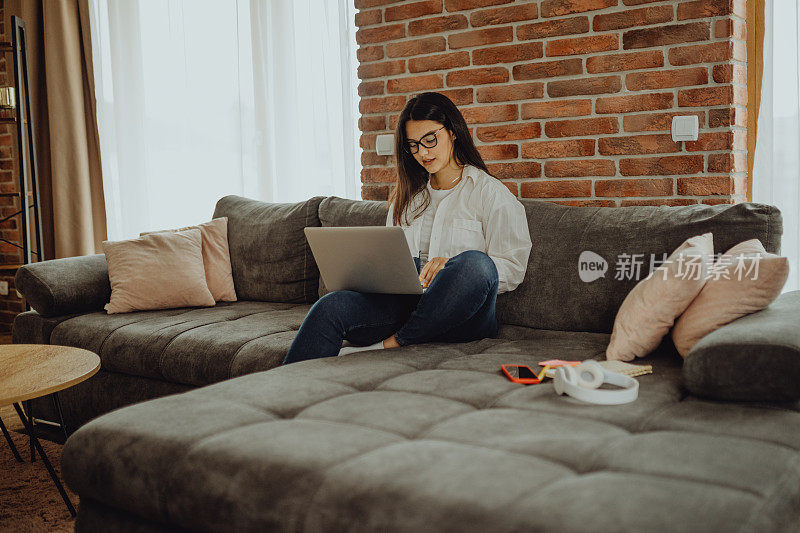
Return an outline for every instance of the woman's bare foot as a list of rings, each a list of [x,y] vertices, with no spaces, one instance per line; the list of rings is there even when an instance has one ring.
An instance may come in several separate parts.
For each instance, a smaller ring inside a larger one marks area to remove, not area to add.
[[[384,348],[393,348],[400,347],[399,343],[397,343],[397,342],[394,335],[392,335],[392,336],[384,340],[383,343]]]

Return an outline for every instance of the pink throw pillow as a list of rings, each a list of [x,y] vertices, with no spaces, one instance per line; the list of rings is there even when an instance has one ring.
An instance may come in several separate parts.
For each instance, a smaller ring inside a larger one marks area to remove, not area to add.
[[[719,257],[710,271],[710,277],[702,290],[678,319],[672,331],[672,339],[679,353],[685,358],[691,349],[701,338],[724,325],[738,318],[765,308],[779,296],[789,274],[789,264],[787,258],[768,253],[757,238],[737,244]]]
[[[198,228],[187,231],[149,234],[132,240],[103,242],[103,249],[107,259],[111,291],[110,301],[105,307],[109,314],[134,311],[183,307],[212,306],[216,304],[207,286],[202,254],[201,233]]]
[[[672,326],[675,320],[689,305],[701,290],[706,281],[706,277],[713,260],[713,237],[710,232],[686,240],[657,268],[646,278],[637,284],[630,292],[621,305],[616,317],[606,355],[608,360],[632,361],[637,357],[644,357],[655,349]]]
[[[237,301],[231,266],[227,231],[228,223],[227,217],[221,217],[198,225],[172,230],[166,230],[142,233],[141,236],[164,232],[184,231],[190,229],[200,229],[202,237],[202,251],[207,285],[215,301]]]

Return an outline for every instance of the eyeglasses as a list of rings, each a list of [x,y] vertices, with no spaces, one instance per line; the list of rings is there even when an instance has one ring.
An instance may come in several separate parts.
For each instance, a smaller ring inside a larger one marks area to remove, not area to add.
[[[437,133],[446,126],[443,126],[438,129],[428,134],[421,138],[419,142],[410,140],[406,144],[407,148],[411,154],[415,154],[418,152],[420,144],[427,148],[434,148],[437,144]]]

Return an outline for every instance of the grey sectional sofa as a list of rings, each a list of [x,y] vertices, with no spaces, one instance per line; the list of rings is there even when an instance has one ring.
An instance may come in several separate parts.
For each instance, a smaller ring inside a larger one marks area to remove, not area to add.
[[[50,261],[20,269],[16,283],[34,309],[15,320],[14,341],[75,345],[98,352],[103,368],[97,376],[61,394],[70,425],[81,426],[65,444],[62,466],[66,482],[82,496],[76,530],[163,531],[800,531],[800,404],[797,400],[800,292],[784,294],[767,309],[736,321],[703,339],[684,362],[668,339],[642,363],[653,364],[653,373],[640,377],[639,400],[622,406],[589,405],[554,393],[552,384],[516,386],[499,373],[500,363],[535,363],[549,358],[602,359],[618,307],[637,279],[616,279],[614,265],[619,253],[662,256],[690,236],[712,231],[717,252],[745,239],[759,238],[770,252],[779,251],[782,223],[777,208],[758,204],[672,207],[652,206],[617,208],[571,207],[524,199],[534,245],[525,280],[515,291],[498,296],[499,337],[460,344],[434,343],[305,362],[277,368],[311,304],[325,290],[303,237],[303,226],[383,225],[385,203],[317,197],[298,204],[267,204],[228,196],[219,202],[214,215],[228,217],[233,273],[240,301],[207,309],[182,309],[107,316],[101,309],[110,294],[103,256]],[[745,356],[767,365],[773,353],[783,365],[780,379],[756,378],[737,387],[721,386],[718,377],[753,371],[734,351],[746,345]],[[578,278],[577,257],[589,249],[610,262],[605,276],[586,284]],[[761,401],[743,401],[742,391],[760,394]]]

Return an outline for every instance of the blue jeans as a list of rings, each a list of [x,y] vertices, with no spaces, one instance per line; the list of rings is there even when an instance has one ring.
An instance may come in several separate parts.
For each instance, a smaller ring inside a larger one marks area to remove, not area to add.
[[[319,299],[308,312],[286,356],[283,364],[338,355],[344,339],[358,346],[367,346],[383,340],[393,335],[400,346],[430,342],[463,342],[497,336],[499,325],[494,311],[499,281],[495,264],[485,253],[477,250],[467,250],[448,260],[422,295],[407,295],[368,293],[346,290],[331,292]],[[419,273],[420,269],[419,259],[414,258]]]

